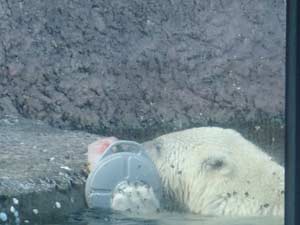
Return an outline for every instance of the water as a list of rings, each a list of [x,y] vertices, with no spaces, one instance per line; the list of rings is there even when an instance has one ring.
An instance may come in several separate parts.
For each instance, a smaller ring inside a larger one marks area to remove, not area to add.
[[[87,210],[81,213],[72,215],[67,222],[61,223],[68,225],[99,225],[103,224],[108,225],[138,225],[142,224],[147,225],[284,225],[283,217],[217,217],[213,217],[196,215],[192,214],[176,213],[161,213],[155,216],[147,218],[130,217],[118,213],[114,213],[105,211],[93,210]]]

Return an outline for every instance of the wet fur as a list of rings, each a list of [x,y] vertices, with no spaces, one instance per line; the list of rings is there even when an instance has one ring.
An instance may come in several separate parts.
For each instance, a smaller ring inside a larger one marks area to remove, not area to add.
[[[244,216],[277,215],[282,216],[284,212],[284,169],[260,149],[234,130],[215,127],[202,127],[166,134],[144,144],[149,155],[155,164],[161,176],[163,191],[162,207],[171,210],[185,211],[205,215],[225,215]],[[112,198],[113,209],[121,211],[129,211],[135,213],[156,213],[159,206],[159,202],[149,189],[129,184],[121,190],[116,199]],[[101,146],[101,139],[96,143],[89,146],[95,150],[95,146]],[[151,197],[147,204],[142,200]],[[115,141],[111,137],[108,141]],[[94,159],[94,155],[88,159]]]
[[[284,168],[275,162],[259,148],[244,138],[237,132],[233,130],[214,127],[201,127],[167,134],[144,144],[149,151],[149,154],[155,163],[161,175],[166,199],[170,202],[175,202],[177,208],[185,209],[191,212],[206,215],[238,215],[242,216],[273,215],[284,215]]]

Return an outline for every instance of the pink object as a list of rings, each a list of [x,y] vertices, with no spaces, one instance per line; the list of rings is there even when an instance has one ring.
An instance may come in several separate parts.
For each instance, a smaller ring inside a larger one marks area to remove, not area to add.
[[[118,140],[116,137],[104,137],[100,138],[96,141],[92,143],[88,146],[88,163],[90,172],[92,172],[96,167],[98,161],[103,153],[110,145]]]

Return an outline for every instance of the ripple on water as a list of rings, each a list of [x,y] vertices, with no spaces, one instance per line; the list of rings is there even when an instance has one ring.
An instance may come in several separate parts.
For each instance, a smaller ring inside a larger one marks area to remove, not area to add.
[[[182,225],[283,225],[284,221],[282,217],[217,217],[213,217],[179,213],[161,213],[154,217],[146,219],[144,218],[136,218],[130,217],[117,213],[107,211],[95,210],[87,210],[81,213],[72,215],[69,220],[67,224],[82,225],[120,225]]]

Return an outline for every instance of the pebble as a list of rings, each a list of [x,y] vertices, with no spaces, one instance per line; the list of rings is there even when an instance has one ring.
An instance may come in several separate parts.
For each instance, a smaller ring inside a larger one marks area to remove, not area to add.
[[[24,223],[28,224],[29,222],[29,220],[24,220]]]
[[[33,213],[37,215],[39,213],[38,209],[33,209]]]
[[[261,127],[259,126],[255,126],[255,130],[257,131],[261,129]]]
[[[71,171],[72,169],[67,166],[62,166],[59,168],[64,169],[68,171]]]

